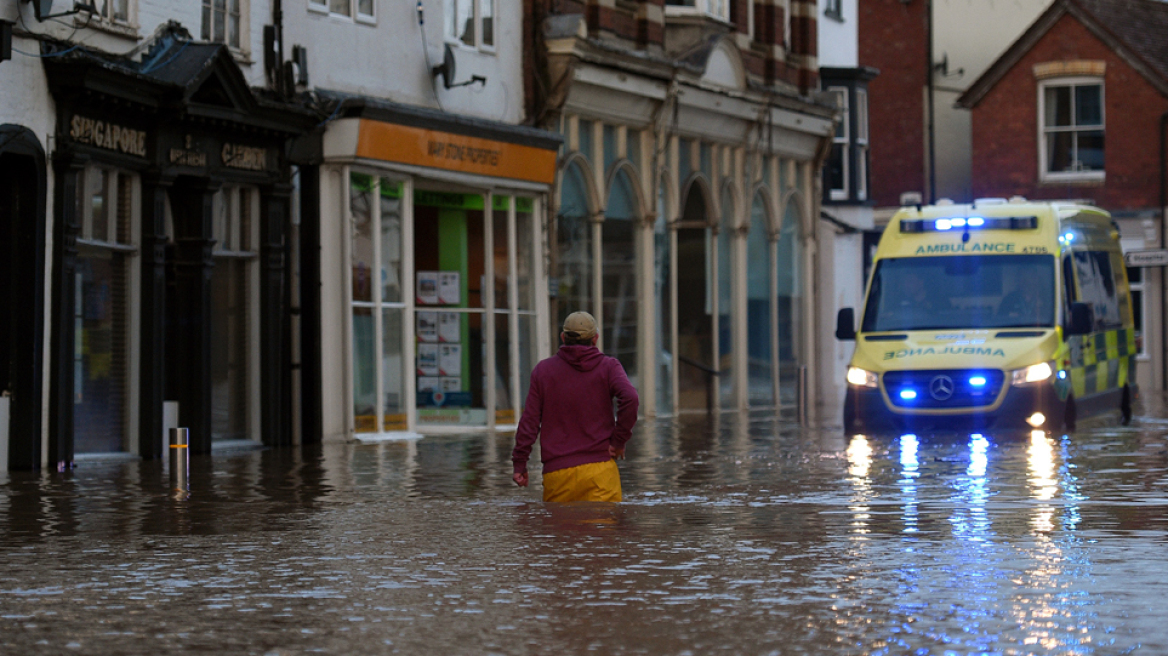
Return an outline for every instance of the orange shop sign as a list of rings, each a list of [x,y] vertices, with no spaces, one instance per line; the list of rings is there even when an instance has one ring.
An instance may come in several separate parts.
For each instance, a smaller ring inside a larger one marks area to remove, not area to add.
[[[554,182],[556,154],[553,150],[382,122],[368,119],[361,119],[356,156],[365,158],[548,184]]]

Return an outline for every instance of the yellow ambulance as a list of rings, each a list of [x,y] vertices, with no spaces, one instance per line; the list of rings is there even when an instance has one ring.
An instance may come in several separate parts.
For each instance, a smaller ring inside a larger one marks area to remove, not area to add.
[[[979,428],[1073,430],[1077,419],[1118,410],[1124,424],[1130,420],[1135,389],[1136,344],[1129,287],[1116,224],[1105,210],[1075,203],[1032,202],[1018,197],[1010,199],[981,199],[969,205],[940,201],[936,205],[903,207],[892,217],[879,242],[858,326],[853,307],[838,311],[836,338],[857,342],[848,371],[843,427],[848,434],[902,430]]]

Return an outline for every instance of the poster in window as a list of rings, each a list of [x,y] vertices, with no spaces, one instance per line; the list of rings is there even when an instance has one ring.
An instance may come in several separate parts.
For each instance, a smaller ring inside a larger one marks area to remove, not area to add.
[[[436,346],[439,350],[438,357],[438,365],[439,375],[444,376],[461,376],[462,353],[460,344],[440,344]]]
[[[460,377],[444,376],[439,379],[440,383],[441,391],[446,392],[455,392],[462,391],[462,383]]]
[[[434,271],[418,271],[416,283],[417,291],[417,303],[424,305],[434,305],[439,303],[439,291],[438,272]]]
[[[438,313],[437,342],[456,343],[461,341],[459,313],[449,312]]]
[[[437,342],[440,340],[438,320],[438,313],[430,311],[420,311],[416,313],[417,322],[416,332],[418,340],[422,342]]]
[[[438,274],[438,303],[449,305],[462,305],[460,279],[460,273],[456,271],[440,271]]]
[[[433,392],[442,391],[442,378],[435,376],[419,376],[417,380],[418,382],[418,392]]]
[[[439,376],[439,345],[423,343],[418,345],[417,368],[417,372],[419,376]]]

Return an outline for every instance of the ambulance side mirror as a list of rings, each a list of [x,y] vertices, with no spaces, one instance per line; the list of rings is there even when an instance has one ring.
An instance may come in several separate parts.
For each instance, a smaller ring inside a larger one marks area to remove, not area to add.
[[[1072,302],[1071,307],[1069,324],[1066,329],[1069,335],[1084,335],[1092,332],[1093,322],[1093,313],[1090,305],[1082,302]]]
[[[837,315],[837,325],[835,333],[836,338],[843,341],[851,341],[856,339],[854,309],[849,307],[840,309]]]

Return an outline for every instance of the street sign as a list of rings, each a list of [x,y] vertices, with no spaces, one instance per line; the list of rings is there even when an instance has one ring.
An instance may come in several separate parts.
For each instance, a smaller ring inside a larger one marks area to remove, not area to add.
[[[1168,250],[1145,250],[1141,251],[1130,251],[1124,254],[1125,264],[1129,267],[1158,267],[1168,265]]]

